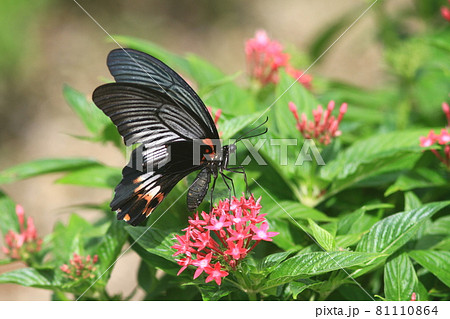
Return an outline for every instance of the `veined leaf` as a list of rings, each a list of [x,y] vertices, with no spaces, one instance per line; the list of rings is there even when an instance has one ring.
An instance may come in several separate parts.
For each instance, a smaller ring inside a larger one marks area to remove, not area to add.
[[[314,281],[310,279],[301,279],[297,281],[293,281],[289,283],[289,290],[290,290],[292,294],[294,299],[297,299],[297,297],[300,293],[309,288],[312,288],[316,286],[320,286],[324,283],[320,281]]]
[[[413,171],[400,176],[393,185],[391,185],[386,191],[384,196],[388,196],[398,191],[405,191],[412,190],[418,188],[423,188],[436,187],[443,186],[447,184],[447,180],[434,170],[429,169],[424,167],[422,167]]]
[[[438,278],[446,285],[450,288],[450,252],[446,251],[420,250],[418,250],[409,252],[409,255],[417,262],[432,273]]]
[[[402,253],[395,257],[388,259],[384,268],[384,290],[386,299],[392,301],[406,301],[411,300],[411,296],[413,292],[418,293],[418,279],[412,263],[407,253]],[[417,300],[423,300],[420,296]]]
[[[104,271],[108,271],[110,275],[112,267],[121,252],[122,248],[126,241],[128,234],[124,229],[124,224],[122,221],[114,220],[104,236],[98,248],[98,253],[100,265],[100,270],[102,274]],[[106,283],[108,276],[104,278],[103,277],[100,279]]]
[[[390,171],[406,169],[411,168],[422,154],[422,150],[418,142],[420,136],[428,134],[426,130],[409,131],[395,132],[377,135],[357,142],[344,151],[339,154],[337,158],[321,168],[320,174],[323,179],[333,181],[331,189],[327,194],[326,198],[367,178]]]
[[[81,158],[63,158],[59,159],[40,159],[16,165],[0,172],[0,184],[9,183],[36,176],[50,173],[72,171],[88,167],[99,165],[97,161],[91,159]]]
[[[250,125],[260,117],[260,113],[253,113],[253,114],[237,116],[225,121],[219,125],[219,130],[222,134],[221,138],[223,139],[224,143],[228,143],[228,140],[234,137],[236,138],[235,134]]]
[[[16,205],[7,195],[0,191],[0,229],[3,236],[10,230],[12,230],[17,233],[21,232],[20,231],[19,223],[18,218],[16,212]]]
[[[272,201],[269,203],[265,204],[265,209],[268,215],[268,218],[272,219],[279,218],[286,219],[292,222],[292,218],[295,220],[300,219],[304,220],[311,219],[315,221],[333,221],[334,219],[326,215],[318,210],[304,205],[298,202],[292,201],[280,201],[277,203]]]
[[[442,209],[450,204],[450,201],[425,204],[421,207],[405,212],[398,213],[385,218],[374,225],[366,235],[361,240],[357,247],[357,251],[368,252],[378,252],[386,254],[391,254],[406,243],[415,233],[418,228],[425,219],[429,218]]]
[[[61,283],[57,282],[54,277],[55,277],[54,271],[50,269],[40,269],[40,270],[32,268],[22,268],[1,274],[0,275],[0,283],[10,283],[17,284],[23,286],[30,287],[51,289],[52,288],[57,288]]]
[[[366,253],[343,251],[337,252],[315,252],[294,256],[281,263],[269,276],[263,287],[265,289],[281,285],[295,280],[301,278],[305,278],[336,270],[362,265],[375,258],[380,257],[381,254],[375,253]]]
[[[175,263],[176,262],[173,256],[172,256],[176,251],[170,247],[178,242],[174,239],[176,234],[166,231],[160,230],[156,228],[140,227],[136,227],[126,226],[125,229],[130,235],[136,243],[135,244],[139,245],[143,248],[150,253],[164,258]]]
[[[312,220],[308,219],[309,224],[312,231],[313,236],[317,242],[325,251],[329,252],[335,250],[336,246],[336,243],[334,238],[329,232],[318,225]]]

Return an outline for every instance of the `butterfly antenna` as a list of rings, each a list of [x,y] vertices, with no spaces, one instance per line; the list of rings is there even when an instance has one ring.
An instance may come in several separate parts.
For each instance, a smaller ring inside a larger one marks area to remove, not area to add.
[[[269,117],[265,117],[267,118],[260,124],[254,128],[249,130],[236,139],[235,143],[243,139],[246,139],[266,134],[268,130],[266,127],[264,131],[253,135],[248,135],[258,129],[268,122]]]

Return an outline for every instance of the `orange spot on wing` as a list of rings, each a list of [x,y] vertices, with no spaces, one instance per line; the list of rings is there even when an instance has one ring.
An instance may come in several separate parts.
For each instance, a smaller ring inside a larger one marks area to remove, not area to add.
[[[213,143],[211,139],[209,138],[205,138],[207,139],[203,139],[202,142],[206,145],[211,146],[209,147],[213,148]]]
[[[130,220],[130,216],[131,215],[127,214],[122,218],[127,222]]]

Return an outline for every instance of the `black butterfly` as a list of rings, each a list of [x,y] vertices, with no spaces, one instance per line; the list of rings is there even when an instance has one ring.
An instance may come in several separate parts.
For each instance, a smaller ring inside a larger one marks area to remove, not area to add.
[[[110,205],[118,213],[117,217],[134,226],[145,220],[179,181],[193,171],[201,170],[188,191],[187,202],[190,211],[198,207],[206,195],[212,175],[214,179],[211,196],[219,173],[229,189],[227,179],[234,188],[231,178],[223,174],[224,170],[246,174],[242,167],[228,167],[229,154],[236,151],[236,144],[221,146],[216,126],[203,102],[194,91],[176,72],[159,60],[145,53],[130,49],[115,49],[108,54],[107,65],[116,82],[100,86],[93,93],[93,101],[116,125],[127,146],[135,144],[139,145],[133,152],[129,163],[122,171],[123,179],[115,190],[115,196]]]

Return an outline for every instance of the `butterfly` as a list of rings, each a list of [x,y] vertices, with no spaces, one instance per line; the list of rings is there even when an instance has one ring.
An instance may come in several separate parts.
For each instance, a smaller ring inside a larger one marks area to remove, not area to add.
[[[145,53],[131,49],[115,49],[108,54],[107,65],[116,82],[99,86],[93,93],[93,101],[114,123],[127,146],[137,145],[131,155],[130,162],[122,170],[122,179],[115,189],[115,194],[110,206],[112,210],[117,212],[117,218],[135,226],[144,221],[163,200],[176,184],[187,175],[195,171],[201,170],[187,192],[187,206],[190,211],[196,210],[206,195],[213,175],[214,180],[211,191],[211,200],[217,178],[220,174],[229,190],[229,183],[234,187],[232,179],[222,172],[226,171],[243,173],[246,181],[245,171],[242,166],[229,167],[229,155],[236,151],[236,143],[222,146],[216,126],[208,110],[200,98],[181,76],[161,61]]]

